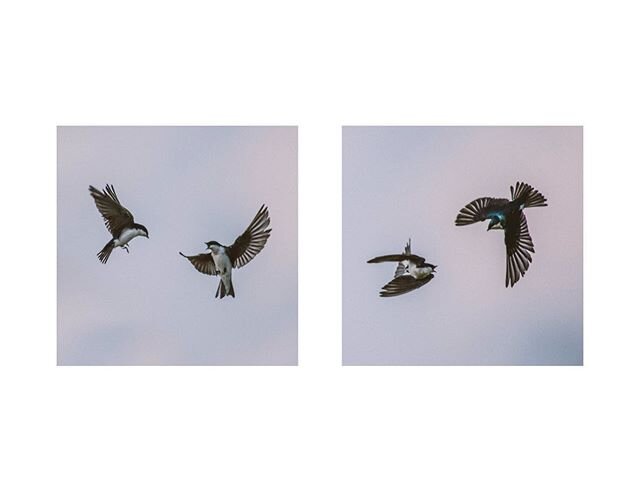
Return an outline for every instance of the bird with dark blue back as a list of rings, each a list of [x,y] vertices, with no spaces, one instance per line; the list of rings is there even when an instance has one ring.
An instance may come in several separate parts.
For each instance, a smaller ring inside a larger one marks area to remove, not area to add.
[[[515,186],[511,186],[511,199],[483,197],[473,201],[460,210],[455,222],[455,226],[464,226],[489,219],[488,230],[504,230],[507,255],[506,276],[505,285],[513,287],[527,271],[532,260],[532,253],[535,253],[533,242],[529,233],[524,209],[534,207],[547,207],[547,199],[538,191],[526,183],[517,182]]]

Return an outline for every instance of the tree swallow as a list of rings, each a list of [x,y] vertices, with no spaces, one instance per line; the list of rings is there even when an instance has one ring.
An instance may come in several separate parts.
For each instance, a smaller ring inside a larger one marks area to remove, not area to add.
[[[530,207],[547,207],[547,200],[543,195],[528,184],[517,182],[515,188],[511,186],[511,199],[482,197],[475,200],[463,208],[458,215],[455,222],[456,226],[462,226],[489,219],[488,230],[504,230],[507,254],[506,277],[505,283],[506,287],[513,286],[527,271],[532,260],[531,253],[534,253],[534,246],[528,230],[527,222],[523,209]]]
[[[424,258],[411,253],[411,242],[410,238],[402,254],[396,254],[380,256],[369,260],[367,263],[398,262],[394,275],[394,279],[383,286],[379,294],[382,297],[391,297],[401,295],[414,290],[429,282],[434,277],[434,273],[437,266],[426,262]]]
[[[267,206],[263,205],[243,234],[239,236],[231,246],[225,246],[215,241],[204,242],[207,246],[206,252],[198,255],[188,256],[179,251],[182,256],[188,259],[199,272],[209,275],[218,275],[221,277],[215,297],[222,299],[227,295],[235,297],[232,281],[232,268],[240,268],[253,259],[264,247],[271,233],[271,229],[266,229],[270,223]]]
[[[129,253],[128,244],[134,237],[141,236],[148,238],[148,232],[145,226],[134,222],[134,218],[130,211],[123,207],[120,202],[112,185],[107,185],[105,189],[101,192],[91,185],[89,191],[95,202],[96,206],[102,216],[108,231],[114,236],[97,255],[100,261],[105,265],[114,247],[119,247],[123,248]]]

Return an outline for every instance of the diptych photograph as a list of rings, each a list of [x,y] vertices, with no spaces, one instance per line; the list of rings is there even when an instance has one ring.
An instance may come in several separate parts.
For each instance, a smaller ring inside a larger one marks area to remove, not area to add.
[[[58,127],[58,365],[297,365],[297,256],[297,127],[71,127]]]
[[[343,127],[343,365],[583,365],[582,194],[582,127]]]
[[[504,2],[324,2],[314,7],[298,2],[213,2],[4,2],[0,11],[4,44],[2,91],[3,304],[0,361],[2,380],[0,493],[319,493],[507,493],[640,492],[636,447],[640,440],[638,385],[640,340],[636,268],[631,250],[640,240],[633,218],[638,203],[640,87],[638,9],[634,2]]]

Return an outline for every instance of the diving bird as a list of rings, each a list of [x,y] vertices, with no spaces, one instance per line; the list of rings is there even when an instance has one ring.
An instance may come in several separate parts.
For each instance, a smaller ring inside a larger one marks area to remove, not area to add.
[[[130,211],[121,205],[113,186],[108,184],[102,192],[92,186],[89,187],[90,196],[94,199],[96,206],[102,217],[108,230],[113,237],[97,255],[100,261],[105,265],[114,248],[119,247],[124,248],[129,254],[128,244],[132,239],[138,236],[149,237],[147,229],[144,225],[140,224],[134,222],[134,218]]]
[[[366,263],[398,262],[394,275],[394,279],[383,286],[379,294],[382,297],[391,297],[401,295],[417,289],[430,281],[434,278],[434,273],[437,266],[426,262],[425,258],[415,255],[411,253],[411,242],[410,238],[402,254],[394,254],[381,256],[371,259]]]
[[[220,280],[215,297],[221,299],[228,295],[235,298],[235,293],[232,282],[232,269],[242,267],[252,260],[264,247],[271,233],[271,229],[267,229],[270,223],[268,208],[263,204],[247,228],[235,241],[231,246],[225,246],[215,241],[205,242],[207,249],[203,254],[188,256],[180,252],[183,257],[187,258],[196,269],[203,274],[220,276]]]
[[[531,254],[534,253],[534,245],[529,232],[524,209],[534,207],[547,207],[547,199],[538,191],[526,183],[517,182],[515,187],[510,186],[511,200],[504,198],[494,198],[484,197],[476,199],[460,210],[455,222],[456,226],[463,226],[488,219],[490,220],[487,230],[504,230],[507,255],[505,285],[513,287],[526,272],[532,260]]]

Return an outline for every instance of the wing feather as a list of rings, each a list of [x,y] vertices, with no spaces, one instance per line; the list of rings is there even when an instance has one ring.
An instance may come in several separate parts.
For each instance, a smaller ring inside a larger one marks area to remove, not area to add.
[[[467,225],[486,220],[489,212],[503,208],[503,207],[510,202],[506,199],[502,199],[486,197],[482,197],[475,200],[466,205],[459,213],[456,218],[455,225],[460,226]]]
[[[242,235],[238,237],[228,250],[230,258],[234,267],[239,268],[245,265],[253,259],[264,247],[271,233],[271,229],[267,229],[270,224],[270,220],[268,208],[263,204],[256,215]]]
[[[392,297],[401,295],[419,288],[433,279],[434,275],[431,274],[422,279],[416,279],[410,275],[404,275],[395,278],[384,286],[379,293],[381,297]]]
[[[533,241],[529,233],[525,214],[521,211],[517,211],[509,216],[505,228],[505,241],[507,252],[506,278],[505,283],[506,287],[513,286],[524,276],[532,261],[532,253],[535,253]]]
[[[398,262],[396,269],[394,273],[394,278],[399,277],[407,273],[408,267],[408,262],[404,260]],[[404,252],[405,255],[411,255],[411,239],[409,239],[405,247]]]
[[[92,186],[89,187],[90,194],[94,200],[97,208],[102,216],[106,226],[110,233],[115,237],[119,236],[120,232],[126,227],[131,227],[134,223],[134,218],[130,211],[121,205],[114,188],[113,185],[107,185],[105,189],[101,191]]]
[[[191,262],[195,269],[204,274],[209,275],[217,275],[215,263],[211,254],[207,254],[205,253],[192,256],[188,256],[179,251],[180,255],[181,255]]]
[[[367,261],[367,263],[397,262],[410,261],[416,264],[421,264],[425,262],[425,258],[417,255],[409,254],[410,255],[402,254],[391,254],[373,258]]]

